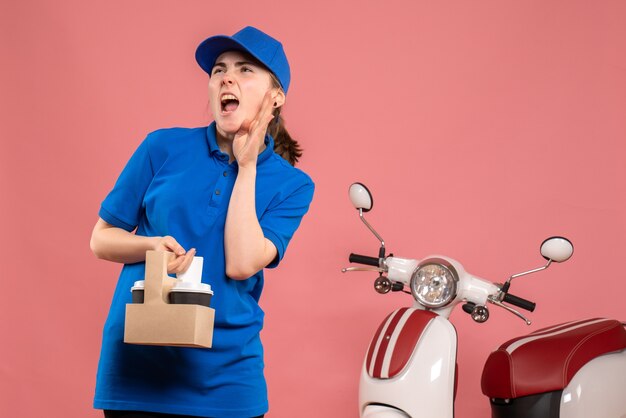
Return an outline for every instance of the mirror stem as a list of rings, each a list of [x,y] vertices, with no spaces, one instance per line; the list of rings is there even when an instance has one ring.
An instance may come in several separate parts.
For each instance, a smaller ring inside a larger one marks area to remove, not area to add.
[[[535,269],[512,275],[509,278],[506,282],[502,287],[501,291],[505,293],[508,292],[512,279],[533,273],[541,271],[546,269],[551,265],[552,261],[550,258],[547,263],[543,266]]]
[[[379,258],[384,258],[385,256],[385,244],[383,239],[372,227],[366,220],[363,215],[363,210],[359,208],[359,215],[362,221],[381,243],[381,247],[379,253]]]

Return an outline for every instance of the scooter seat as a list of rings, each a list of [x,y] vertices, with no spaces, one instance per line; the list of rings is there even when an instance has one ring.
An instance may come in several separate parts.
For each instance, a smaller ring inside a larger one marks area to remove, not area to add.
[[[503,344],[488,357],[483,372],[481,385],[483,393],[490,398],[510,399],[564,389],[578,370],[591,360],[603,354],[623,350],[626,346],[626,332],[622,323],[614,320],[596,318],[562,324],[539,330],[528,335],[510,340]]]

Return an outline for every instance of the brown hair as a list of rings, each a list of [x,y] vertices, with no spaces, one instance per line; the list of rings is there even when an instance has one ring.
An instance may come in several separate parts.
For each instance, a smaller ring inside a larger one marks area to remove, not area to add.
[[[274,151],[287,161],[293,166],[297,163],[302,154],[302,150],[297,141],[293,139],[286,129],[284,120],[280,115],[282,106],[273,110],[274,117],[268,127],[268,132],[274,139]],[[270,72],[273,87],[282,89],[281,85],[273,73]]]

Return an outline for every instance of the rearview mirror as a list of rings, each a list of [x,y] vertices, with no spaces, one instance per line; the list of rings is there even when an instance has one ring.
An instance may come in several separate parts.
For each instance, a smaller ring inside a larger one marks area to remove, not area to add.
[[[541,254],[546,260],[550,260],[558,263],[566,261],[573,255],[573,244],[567,238],[556,236],[547,239],[542,243],[540,248]]]
[[[350,199],[352,203],[355,208],[364,212],[367,212],[371,210],[373,206],[373,200],[372,196],[370,192],[365,185],[357,182],[351,185],[349,189],[349,193]]]

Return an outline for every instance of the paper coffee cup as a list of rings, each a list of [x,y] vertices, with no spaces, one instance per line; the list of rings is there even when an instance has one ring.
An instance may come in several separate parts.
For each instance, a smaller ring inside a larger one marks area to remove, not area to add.
[[[213,292],[210,285],[203,283],[186,282],[180,281],[173,286],[169,294],[169,301],[173,304],[195,304],[209,307]]]
[[[188,269],[183,273],[177,274],[176,277],[182,281],[185,282],[201,283],[202,274],[203,266],[203,257],[197,257],[196,255],[193,259]]]
[[[135,284],[131,287],[132,299],[132,303],[144,303],[144,299],[145,281],[141,280],[142,281],[137,281],[133,283]]]

